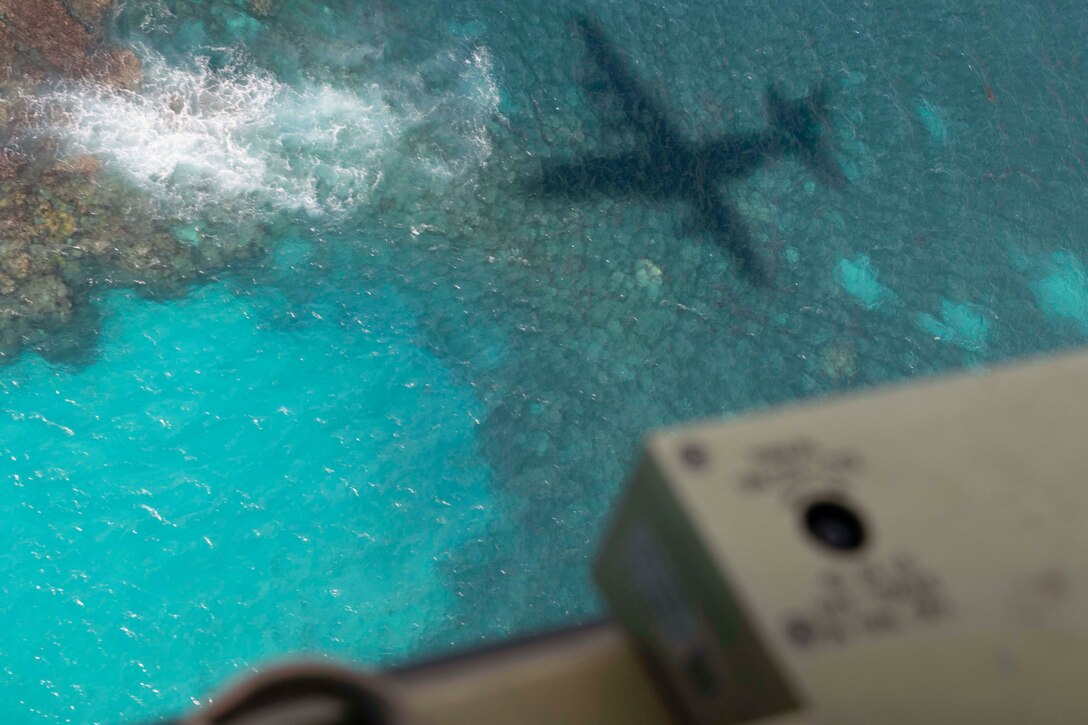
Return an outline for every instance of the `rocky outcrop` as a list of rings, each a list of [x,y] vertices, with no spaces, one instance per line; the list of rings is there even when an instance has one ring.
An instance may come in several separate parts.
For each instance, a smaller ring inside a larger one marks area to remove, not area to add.
[[[70,15],[75,19],[83,24],[90,30],[97,35],[101,33],[103,20],[106,13],[113,4],[114,0],[65,0],[64,3]]]
[[[150,202],[132,193],[120,179],[106,178],[94,156],[67,156],[53,140],[29,132],[52,111],[26,101],[43,82],[70,79],[137,88],[141,79],[138,59],[128,51],[108,46],[103,39],[103,27],[111,0],[0,0],[0,363],[29,346],[45,351],[56,347],[51,340],[68,334],[84,318],[91,288],[102,285],[131,286],[152,295],[182,288],[207,268],[225,263],[218,249],[214,261],[199,248],[179,240],[169,232],[170,222],[158,218]],[[79,330],[78,339],[87,339],[86,330]]]
[[[59,0],[0,0],[0,65],[7,79],[22,84],[39,82],[52,76],[83,77],[130,86],[136,79],[133,69],[140,65],[131,51],[102,47],[101,36],[104,17],[113,0],[70,0],[67,4]]]

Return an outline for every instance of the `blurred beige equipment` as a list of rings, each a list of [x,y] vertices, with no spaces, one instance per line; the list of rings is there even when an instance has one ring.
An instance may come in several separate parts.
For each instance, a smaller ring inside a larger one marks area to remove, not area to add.
[[[595,571],[615,621],[383,675],[377,686],[391,709],[376,719],[255,720],[251,723],[404,722],[456,725],[471,723],[807,723],[883,725],[899,723],[1088,723],[1088,354],[1078,354],[773,411],[653,435],[605,542]]]

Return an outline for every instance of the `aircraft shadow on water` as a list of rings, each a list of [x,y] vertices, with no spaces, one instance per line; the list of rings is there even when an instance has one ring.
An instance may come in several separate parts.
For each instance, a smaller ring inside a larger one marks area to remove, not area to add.
[[[827,91],[822,84],[801,99],[787,100],[772,85],[763,99],[769,127],[761,131],[725,134],[704,142],[692,142],[684,136],[632,71],[622,54],[611,44],[599,22],[583,16],[573,22],[583,38],[591,60],[607,80],[605,85],[619,103],[626,127],[640,139],[638,147],[627,153],[569,161],[545,160],[537,189],[545,196],[580,197],[599,195],[687,200],[693,207],[700,225],[735,259],[740,271],[753,282],[767,282],[767,272],[753,248],[750,231],[736,208],[719,191],[724,180],[746,177],[768,162],[790,154],[797,156],[820,180],[840,189],[846,182],[822,131],[827,125]]]

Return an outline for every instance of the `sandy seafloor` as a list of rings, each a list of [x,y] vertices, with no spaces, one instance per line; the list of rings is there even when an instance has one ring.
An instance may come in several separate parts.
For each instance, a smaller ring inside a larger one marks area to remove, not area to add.
[[[29,353],[0,370],[0,469],[6,541],[0,561],[5,626],[0,629],[0,720],[7,722],[123,722],[188,708],[224,678],[290,652],[319,652],[357,663],[378,664],[600,615],[587,567],[644,430],[1080,345],[1088,334],[1088,236],[1085,48],[1088,8],[1073,2],[381,2],[282,0],[260,3],[126,0],[112,25],[111,38],[141,56],[146,80],[137,94],[69,83],[51,92],[72,114],[53,131],[176,220],[175,235],[193,245],[257,241],[267,252],[174,300],[155,303],[121,290],[100,295],[93,352],[77,365],[53,365]],[[629,151],[638,144],[570,20],[593,15],[670,120],[692,143],[764,127],[763,95],[774,82],[793,98],[824,82],[831,92],[827,134],[848,184],[835,190],[787,157],[720,188],[746,221],[769,280],[756,285],[694,220],[691,205],[663,194],[540,194],[541,169],[554,162]]]

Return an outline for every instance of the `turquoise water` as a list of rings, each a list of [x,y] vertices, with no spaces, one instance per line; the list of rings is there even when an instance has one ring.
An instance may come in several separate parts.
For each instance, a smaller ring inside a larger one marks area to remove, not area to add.
[[[308,650],[358,657],[361,642],[371,658],[410,653],[431,624],[449,616],[454,597],[435,570],[447,553],[479,533],[493,511],[486,466],[473,447],[481,404],[437,359],[420,349],[411,314],[393,292],[324,291],[303,302],[211,284],[172,304],[153,306],[122,292],[105,298],[100,357],[77,375],[29,358],[3,372],[5,483],[10,492],[5,527],[14,546],[3,557],[3,584],[9,624],[0,635],[12,715],[83,719],[90,707],[104,715],[132,715],[203,696],[211,684],[274,653]]]
[[[0,719],[15,722],[114,722],[184,709],[224,677],[298,650],[374,665],[599,614],[587,564],[645,429],[1083,344],[1088,335],[1088,208],[1083,205],[1088,78],[1080,70],[1088,11],[1076,4],[922,2],[879,10],[864,3],[815,4],[402,2],[369,4],[275,0],[268,16],[247,12],[245,2],[128,1],[118,12],[112,35],[143,58],[146,82],[136,95],[72,84],[51,93],[70,113],[54,130],[72,149],[98,154],[108,174],[156,203],[179,240],[204,245],[258,244],[266,253],[164,303],[104,290],[89,362],[67,369],[28,355],[1,370],[0,467],[9,532],[0,578],[11,626],[0,633]],[[847,184],[838,190],[789,156],[719,189],[745,223],[768,280],[750,281],[673,188],[684,180],[663,175],[656,192],[541,194],[546,169],[580,159],[628,153],[638,142],[570,19],[591,12],[678,133],[692,144],[766,127],[763,99],[772,82],[790,99],[823,82],[830,88],[827,134]]]

